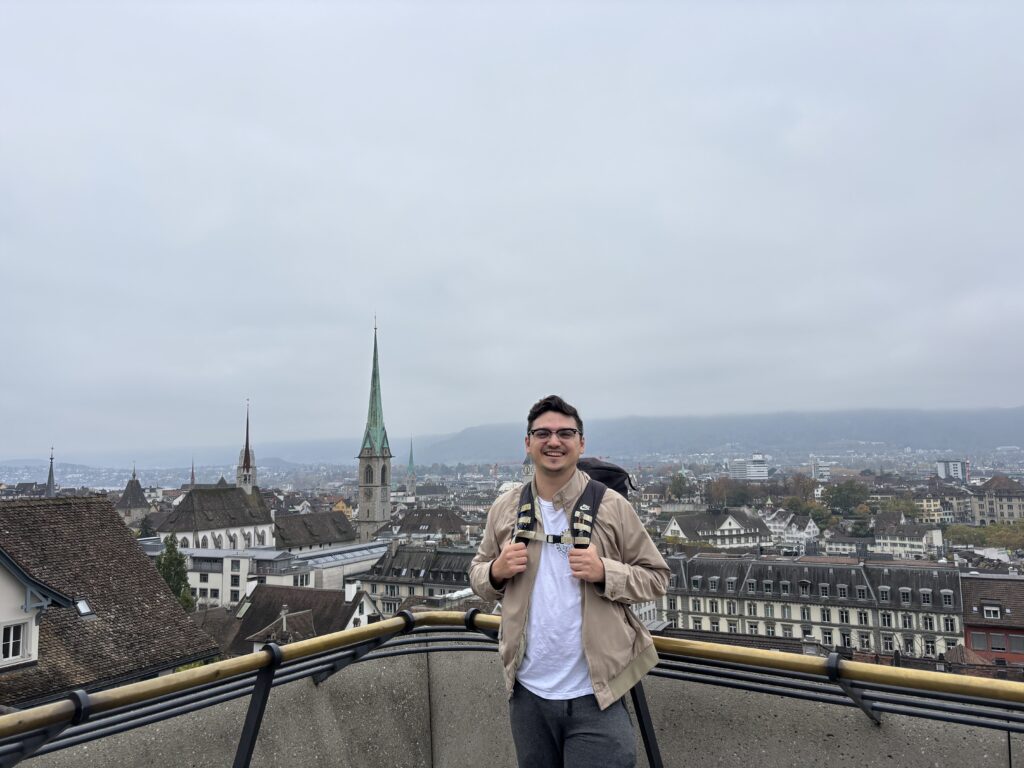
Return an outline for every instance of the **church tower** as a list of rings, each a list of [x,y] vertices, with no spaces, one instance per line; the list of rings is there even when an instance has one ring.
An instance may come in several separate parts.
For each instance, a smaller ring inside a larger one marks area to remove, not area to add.
[[[236,474],[236,485],[244,490],[247,494],[251,494],[257,484],[255,455],[251,449],[250,440],[249,409],[249,405],[247,400],[246,409],[246,423],[245,442],[240,454]],[[193,469],[193,486],[194,484],[194,467]]]
[[[360,542],[371,541],[377,529],[391,521],[390,487],[392,454],[390,450],[382,412],[378,357],[377,330],[375,325],[369,408],[367,422],[359,455],[359,499],[354,521]]]

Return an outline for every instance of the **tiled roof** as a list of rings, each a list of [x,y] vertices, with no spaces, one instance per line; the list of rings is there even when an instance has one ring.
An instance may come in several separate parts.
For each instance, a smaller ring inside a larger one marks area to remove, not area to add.
[[[184,533],[222,528],[270,524],[273,520],[258,491],[248,495],[243,489],[232,486],[192,488],[156,530],[163,532]]]
[[[41,701],[79,687],[98,689],[146,676],[191,661],[218,655],[216,644],[194,626],[148,558],[143,553],[107,499],[99,497],[76,497],[0,502],[0,547],[28,574],[62,593],[87,601],[95,617],[81,617],[75,607],[49,607],[40,619],[38,663],[0,672],[0,704],[12,706]]]
[[[963,574],[961,578],[964,606],[964,624],[969,625],[1014,628],[1024,628],[1024,578],[1017,576],[977,575]],[[999,607],[1000,619],[986,619],[983,610],[985,605]]]
[[[356,540],[356,534],[347,516],[342,512],[329,511],[302,515],[281,515],[275,519],[275,539],[278,547],[287,548],[352,541]]]
[[[1006,495],[1024,495],[1024,487],[1018,482],[1004,475],[996,475],[976,489],[983,494]]]

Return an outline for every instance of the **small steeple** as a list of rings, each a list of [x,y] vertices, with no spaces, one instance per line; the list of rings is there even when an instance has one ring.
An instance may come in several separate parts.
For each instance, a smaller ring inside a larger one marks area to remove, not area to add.
[[[190,485],[193,489],[196,485],[196,481],[195,466],[194,457],[193,455],[191,465]]]
[[[374,331],[374,343],[370,395],[367,422],[361,447],[360,454],[376,456],[391,455],[383,418],[378,357],[377,327],[375,320]]]
[[[46,498],[54,498],[56,494],[55,491],[54,464],[54,450],[51,445],[51,453],[49,461],[49,469],[45,495]]]
[[[137,479],[136,472],[136,464],[133,460],[133,468],[131,478],[133,480]]]
[[[242,466],[246,471],[251,470],[252,466],[252,458],[250,444],[250,418],[249,401],[247,398],[246,405],[246,424],[245,441],[243,451],[243,457]]]

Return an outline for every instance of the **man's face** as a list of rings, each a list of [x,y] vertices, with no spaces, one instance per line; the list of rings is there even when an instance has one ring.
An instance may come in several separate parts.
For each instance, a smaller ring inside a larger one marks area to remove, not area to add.
[[[526,450],[532,459],[537,471],[552,474],[557,474],[575,466],[584,449],[584,438],[576,433],[569,439],[559,439],[556,431],[560,429],[577,429],[575,418],[560,413],[548,411],[536,418],[530,426],[530,430],[547,429],[553,433],[545,440],[532,435],[526,436]]]

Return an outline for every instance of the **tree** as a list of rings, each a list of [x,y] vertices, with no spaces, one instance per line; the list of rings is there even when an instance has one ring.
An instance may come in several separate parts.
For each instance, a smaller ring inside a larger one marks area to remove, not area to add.
[[[688,497],[692,494],[692,489],[683,474],[675,474],[672,478],[668,491],[671,496],[676,500]]]
[[[156,532],[152,524],[149,513],[142,518],[140,522],[139,538],[155,536]]]
[[[184,555],[178,550],[177,541],[173,535],[168,535],[165,540],[163,552],[156,559],[156,568],[180,603],[185,611],[191,612],[195,607],[195,601],[191,594],[187,576],[187,561]]]
[[[828,507],[845,515],[851,514],[856,507],[867,500],[869,493],[868,488],[855,480],[848,480],[829,487],[825,492],[825,500]]]
[[[915,520],[921,511],[910,497],[899,497],[887,500],[880,506],[880,511],[893,513],[900,512],[906,517]]]
[[[801,473],[797,473],[788,479],[787,484],[789,494],[796,497],[805,502],[809,501],[813,496],[814,490],[817,484],[816,481]]]

